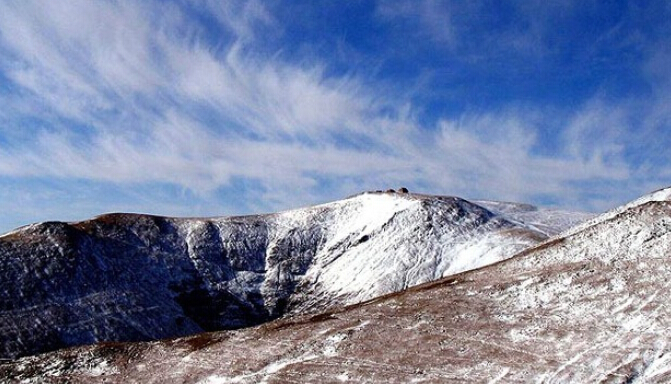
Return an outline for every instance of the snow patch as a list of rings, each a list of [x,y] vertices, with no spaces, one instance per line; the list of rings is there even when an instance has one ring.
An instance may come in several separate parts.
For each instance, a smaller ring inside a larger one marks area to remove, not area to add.
[[[340,343],[346,339],[346,335],[342,334],[337,334],[328,337],[324,342],[323,353],[326,357],[334,357],[338,355],[337,348]]]

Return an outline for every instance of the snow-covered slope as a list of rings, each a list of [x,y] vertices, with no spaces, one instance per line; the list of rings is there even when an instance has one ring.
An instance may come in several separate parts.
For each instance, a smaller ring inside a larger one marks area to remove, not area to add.
[[[99,345],[30,357],[0,366],[0,375],[30,382],[57,377],[74,382],[135,382],[158,383],[169,381],[205,383],[312,382],[328,383],[349,382],[385,383],[438,382],[506,383],[511,382],[564,383],[667,383],[671,381],[671,307],[667,301],[671,294],[671,189],[606,214],[579,230],[529,249],[508,260],[480,269],[462,273],[346,308],[315,315],[296,315],[240,331],[211,333],[181,339],[151,343]]]
[[[538,207],[528,204],[479,200],[474,200],[473,202],[497,214],[505,216],[508,220],[516,222],[530,228],[533,228],[549,236],[553,236],[557,235],[563,230],[572,228],[578,224],[585,222],[595,217],[595,214],[583,212],[574,212],[555,209],[551,209]]]
[[[630,209],[652,202],[658,202],[669,201],[671,198],[671,187],[669,188],[664,188],[642,196],[641,197],[621,206],[615,208],[603,214],[570,226],[567,226],[561,234],[562,237],[566,237],[585,230],[590,227],[611,219]]]
[[[179,219],[127,214],[108,214],[89,221],[74,223],[48,222],[25,227],[0,238],[0,357],[10,357],[100,341],[143,340],[180,336],[206,331],[237,328],[258,324],[286,314],[322,310],[338,305],[351,304],[503,259],[547,237],[538,228],[493,212],[460,198],[393,193],[367,193],[333,203],[269,215],[205,219]]]

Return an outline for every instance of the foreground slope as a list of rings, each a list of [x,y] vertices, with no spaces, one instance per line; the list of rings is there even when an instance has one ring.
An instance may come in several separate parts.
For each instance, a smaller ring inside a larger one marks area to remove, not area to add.
[[[561,382],[646,383],[671,381],[671,307],[667,304],[671,293],[671,191],[665,190],[596,219],[588,225],[500,263],[447,278],[336,311],[287,318],[244,330],[204,334],[188,338],[149,343],[100,345],[26,358],[0,367],[0,374],[20,380],[71,380],[75,382],[197,382],[201,383],[312,382],[377,382],[384,383],[431,382]]]
[[[0,358],[10,358],[71,346],[105,341],[146,340],[188,335],[206,331],[239,328],[259,324],[286,314],[322,310],[338,305],[355,303],[500,260],[545,238],[544,232],[459,198],[389,193],[367,193],[333,203],[270,215],[206,219],[177,219],[142,215],[112,214],[77,223],[48,222],[25,227],[0,238]]]

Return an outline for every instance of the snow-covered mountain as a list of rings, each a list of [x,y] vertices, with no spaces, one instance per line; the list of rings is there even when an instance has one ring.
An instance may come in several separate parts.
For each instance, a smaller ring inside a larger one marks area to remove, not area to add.
[[[24,227],[0,237],[0,357],[12,357],[102,341],[147,340],[188,335],[206,331],[239,328],[262,323],[286,314],[320,311],[339,305],[351,304],[501,260],[540,241],[584,216],[565,213],[563,219],[542,223],[542,215],[535,215],[532,223],[500,210],[493,211],[459,198],[397,193],[365,193],[342,201],[270,215],[203,219],[182,219],[130,214],[109,214],[79,223],[47,222]]]
[[[644,383],[667,383],[671,381],[671,269],[671,189],[655,192],[494,265],[462,273],[358,304],[317,314],[290,316],[256,327],[235,331],[211,333],[160,342],[96,345],[25,358],[0,366],[0,375],[27,382],[56,378],[77,382],[133,382],[160,383],[168,381],[203,383],[314,382],[327,383],[350,382],[408,383],[413,382],[443,382]]]

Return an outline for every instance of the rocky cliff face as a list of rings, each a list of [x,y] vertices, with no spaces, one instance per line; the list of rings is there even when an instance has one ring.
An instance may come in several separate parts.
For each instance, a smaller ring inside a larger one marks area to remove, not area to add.
[[[667,303],[671,292],[671,190],[663,190],[617,209],[504,261],[477,270],[465,272],[356,305],[313,315],[290,316],[241,331],[209,333],[180,339],[150,343],[99,345],[55,352],[0,365],[0,375],[26,381],[65,380],[76,382],[155,382],[178,381],[203,383],[312,382],[371,382],[390,383],[431,382],[668,383],[671,378],[671,309]]]
[[[270,215],[204,219],[181,219],[129,214],[110,214],[79,223],[48,222],[24,227],[0,238],[0,357],[9,358],[71,346],[107,341],[137,341],[189,335],[205,331],[240,328],[259,324],[286,314],[323,310],[340,305],[351,304],[503,259],[547,237],[535,226],[458,198],[385,193],[367,193],[334,203]],[[566,214],[567,222],[579,220],[583,216]]]

